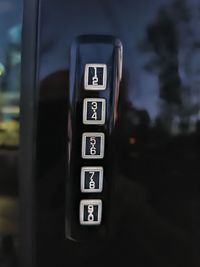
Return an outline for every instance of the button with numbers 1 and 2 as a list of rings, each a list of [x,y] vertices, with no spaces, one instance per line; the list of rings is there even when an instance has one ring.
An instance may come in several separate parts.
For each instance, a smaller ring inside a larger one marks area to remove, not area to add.
[[[85,90],[104,90],[106,89],[107,81],[107,68],[106,64],[86,64],[85,66],[84,85]]]
[[[83,104],[83,123],[87,125],[89,124],[92,125],[101,125],[105,124],[106,110],[106,100],[102,98],[85,98]]]
[[[87,200],[81,200],[80,205],[80,224],[83,225],[99,225],[101,224],[102,216],[102,201],[98,199],[92,200],[94,199],[91,199]]]
[[[81,192],[84,193],[98,193],[102,192],[103,188],[103,167],[97,166],[90,167],[88,166],[86,167],[82,167],[81,170]]]
[[[104,158],[105,142],[105,134],[103,133],[96,133],[86,132],[88,133],[83,133],[82,138],[82,158],[87,159],[100,159]]]

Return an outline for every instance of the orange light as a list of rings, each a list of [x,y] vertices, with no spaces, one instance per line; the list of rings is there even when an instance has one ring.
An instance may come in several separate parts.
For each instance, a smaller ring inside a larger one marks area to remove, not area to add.
[[[136,143],[136,139],[134,137],[130,137],[129,140],[129,144],[134,145]]]

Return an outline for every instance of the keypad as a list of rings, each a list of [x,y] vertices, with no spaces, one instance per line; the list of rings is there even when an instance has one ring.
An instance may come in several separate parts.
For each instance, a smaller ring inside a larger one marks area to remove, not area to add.
[[[69,87],[66,123],[67,131],[66,142],[68,155],[66,164],[67,168],[66,183],[65,234],[67,238],[79,241],[98,240],[106,237],[109,232],[110,206],[110,198],[114,173],[114,154],[116,151],[113,145],[113,139],[116,134],[116,127],[118,110],[120,95],[120,83],[122,71],[122,46],[120,40],[112,36],[102,35],[82,35],[76,37],[71,47],[70,56]]]
[[[99,131],[90,132],[90,131],[86,132],[82,133],[82,158],[86,160],[88,159],[88,166],[84,166],[81,168],[80,181],[80,187],[81,193],[88,193],[99,194],[103,192],[104,170],[103,166],[92,166],[92,159],[104,159],[105,147],[105,135],[99,128]],[[98,97],[93,97],[92,96],[83,99],[83,125],[90,125],[90,130],[91,130],[91,126],[104,126],[106,119],[106,99]],[[93,91],[102,90],[106,90],[107,80],[107,66],[104,64],[85,64],[84,85],[84,89]],[[102,218],[102,200],[98,199],[85,199],[80,201],[80,225],[100,225]],[[99,163],[101,164],[101,160]]]

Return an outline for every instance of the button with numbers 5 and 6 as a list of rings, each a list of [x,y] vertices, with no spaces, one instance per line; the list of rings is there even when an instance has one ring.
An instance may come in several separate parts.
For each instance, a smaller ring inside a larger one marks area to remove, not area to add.
[[[97,167],[93,166],[95,167],[82,167],[81,170],[81,192],[86,193],[98,193],[102,192],[103,188],[103,167]]]
[[[104,158],[105,139],[105,137],[104,133],[91,133],[87,132],[89,133],[83,133],[82,138],[82,158],[87,159],[100,159]]]
[[[106,100],[101,98],[85,98],[83,104],[83,123],[86,124],[97,125],[101,125],[105,124],[106,106]]]
[[[107,79],[107,66],[104,64],[86,64],[85,66],[84,85],[85,89],[88,90],[104,90],[106,89]]]
[[[80,224],[83,225],[99,225],[101,224],[102,216],[102,201],[98,199],[94,200],[90,200],[82,200],[80,203]]]

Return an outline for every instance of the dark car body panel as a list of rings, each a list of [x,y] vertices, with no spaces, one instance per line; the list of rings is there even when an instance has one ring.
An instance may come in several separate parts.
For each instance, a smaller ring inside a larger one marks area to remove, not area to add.
[[[193,1],[172,1],[164,0],[148,1],[80,0],[68,1],[41,0],[39,1],[25,1],[23,60],[22,120],[21,143],[21,177],[23,206],[22,215],[25,220],[22,227],[23,253],[28,255],[25,266],[94,266],[182,266],[199,266],[200,237],[199,232],[200,189],[199,174],[200,170],[199,159],[200,154],[199,127],[200,118],[199,111],[200,100],[199,89],[199,38],[197,24],[200,20],[198,10],[200,3]],[[111,199],[111,237],[91,242],[76,242],[66,239],[65,232],[67,161],[67,133],[70,56],[71,44],[77,36],[90,34],[111,35],[121,40],[124,50],[123,74],[120,90],[120,98],[118,120],[113,138],[117,152],[113,162],[115,170]]]

